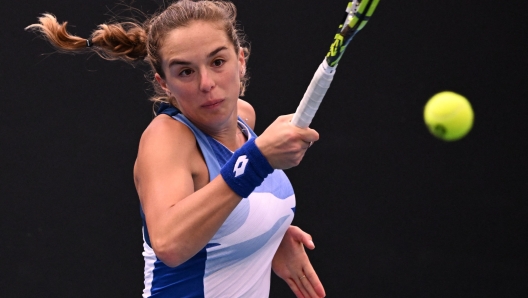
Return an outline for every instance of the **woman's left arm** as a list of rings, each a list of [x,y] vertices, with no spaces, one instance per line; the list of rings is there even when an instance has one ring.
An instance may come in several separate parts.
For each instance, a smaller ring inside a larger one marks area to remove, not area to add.
[[[281,243],[272,261],[272,268],[277,275],[286,281],[297,297],[324,297],[325,293],[324,289],[319,279],[312,266],[304,249],[304,245],[311,250],[315,247],[312,241],[312,237],[296,226],[290,226],[285,234]],[[249,103],[239,98],[238,103],[238,115],[254,130],[256,119],[255,111]]]
[[[295,226],[290,226],[285,234],[281,243],[272,261],[272,268],[275,273],[287,283],[298,298],[325,297],[325,290],[310,262],[308,257],[304,249],[306,247],[311,250],[315,248],[314,244],[310,235],[299,228]]]

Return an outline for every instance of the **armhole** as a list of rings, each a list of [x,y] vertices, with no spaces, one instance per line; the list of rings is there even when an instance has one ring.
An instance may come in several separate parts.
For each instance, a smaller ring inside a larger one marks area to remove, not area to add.
[[[255,133],[247,123],[240,117],[238,117],[238,125],[239,127],[246,136],[246,137],[248,141],[253,138],[256,137],[257,137]]]
[[[189,127],[193,133],[206,163],[209,173],[209,181],[211,181],[219,175],[220,171],[220,166],[217,160],[213,150],[207,139],[207,136],[202,132],[184,116],[180,113],[171,117]]]
[[[161,103],[156,115],[165,114],[187,126],[193,133],[198,144],[198,147],[206,163],[208,169],[209,175],[209,181],[212,181],[220,172],[220,167],[218,162],[215,156],[211,146],[208,141],[206,135],[201,131],[190,121],[175,107],[167,103]]]

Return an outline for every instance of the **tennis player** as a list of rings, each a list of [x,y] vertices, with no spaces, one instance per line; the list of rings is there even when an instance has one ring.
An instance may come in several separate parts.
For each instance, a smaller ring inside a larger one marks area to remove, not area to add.
[[[107,59],[150,63],[154,74],[153,82],[156,92],[152,99],[160,104],[156,115],[141,137],[134,172],[134,178],[141,205],[144,245],[144,297],[269,297],[271,270],[287,282],[297,297],[323,297],[325,291],[303,248],[315,248],[310,235],[291,224],[296,205],[293,187],[282,170],[298,165],[310,145],[319,138],[318,133],[310,128],[301,129],[290,123],[292,115],[281,116],[258,137],[254,134],[255,112],[250,104],[240,99],[247,81],[246,66],[249,50],[241,32],[235,27],[236,9],[231,2],[181,0],[172,4],[143,23],[133,22],[103,24],[87,39],[71,35],[66,30],[66,24],[59,24],[53,15],[44,14],[37,23],[28,27],[39,32],[60,51],[79,52],[95,52]]]

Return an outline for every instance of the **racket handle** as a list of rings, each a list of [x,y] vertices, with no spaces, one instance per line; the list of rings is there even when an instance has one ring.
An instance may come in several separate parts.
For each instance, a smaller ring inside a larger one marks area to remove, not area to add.
[[[325,59],[319,66],[298,107],[291,121],[291,123],[301,128],[305,128],[309,126],[323,99],[323,98],[333,79],[337,65],[333,67],[329,66]]]

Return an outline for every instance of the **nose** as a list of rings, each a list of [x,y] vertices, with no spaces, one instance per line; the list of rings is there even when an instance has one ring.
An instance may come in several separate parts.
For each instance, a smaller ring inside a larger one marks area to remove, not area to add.
[[[210,74],[210,70],[206,69],[202,69],[204,70],[200,71],[200,90],[203,92],[210,92],[215,86],[216,85],[211,73]]]

